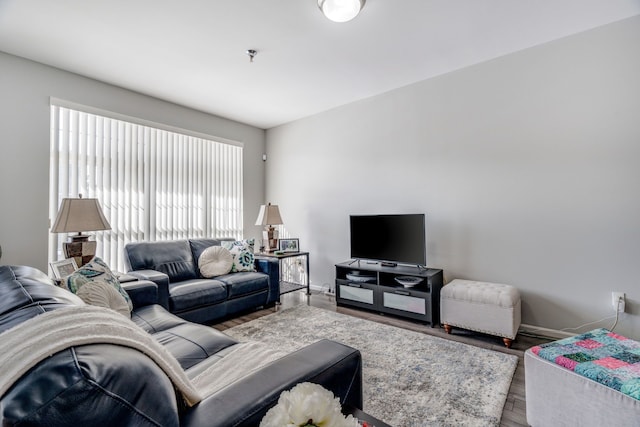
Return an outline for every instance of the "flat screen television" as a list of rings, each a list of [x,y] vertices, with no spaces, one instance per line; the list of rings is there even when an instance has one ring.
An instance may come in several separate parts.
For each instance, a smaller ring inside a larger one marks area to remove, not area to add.
[[[352,259],[363,259],[426,266],[425,214],[398,214],[394,215],[350,215],[350,246]]]

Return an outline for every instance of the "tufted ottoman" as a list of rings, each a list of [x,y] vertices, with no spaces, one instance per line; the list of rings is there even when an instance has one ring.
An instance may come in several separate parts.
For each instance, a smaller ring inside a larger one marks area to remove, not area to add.
[[[452,326],[485,333],[502,337],[506,347],[511,347],[512,340],[516,337],[521,320],[521,302],[518,290],[510,285],[455,279],[441,289],[441,321],[447,333],[451,333]]]

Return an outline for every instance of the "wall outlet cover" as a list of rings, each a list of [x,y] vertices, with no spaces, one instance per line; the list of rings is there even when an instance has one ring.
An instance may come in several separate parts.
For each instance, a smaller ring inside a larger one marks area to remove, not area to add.
[[[612,304],[613,308],[619,312],[624,312],[625,310],[625,293],[623,292],[612,292]]]

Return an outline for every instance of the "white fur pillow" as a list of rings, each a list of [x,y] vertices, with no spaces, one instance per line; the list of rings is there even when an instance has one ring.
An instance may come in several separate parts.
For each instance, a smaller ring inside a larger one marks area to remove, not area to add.
[[[221,246],[211,246],[203,251],[198,261],[198,265],[201,275],[206,278],[210,278],[226,274],[230,272],[233,264],[233,256],[229,250]]]
[[[92,280],[79,288],[76,294],[79,297],[86,303],[92,305],[102,307],[109,308],[129,318],[131,317],[130,309],[126,300],[110,283],[100,280]]]

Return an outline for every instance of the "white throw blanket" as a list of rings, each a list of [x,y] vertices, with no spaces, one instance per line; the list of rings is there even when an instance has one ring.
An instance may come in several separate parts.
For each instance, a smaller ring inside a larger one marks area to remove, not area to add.
[[[181,395],[187,405],[192,406],[199,402],[202,398],[249,374],[245,366],[252,366],[252,372],[285,354],[272,350],[259,343],[249,343],[239,345],[219,362],[213,365],[193,379],[193,384],[189,379],[175,357],[149,334],[129,319],[109,309],[86,305],[54,310],[27,320],[0,334],[0,397],[4,395],[17,380],[36,364],[58,352],[74,346],[101,343],[120,345],[136,349],[149,357],[165,372]],[[235,366],[235,370],[229,368]]]

